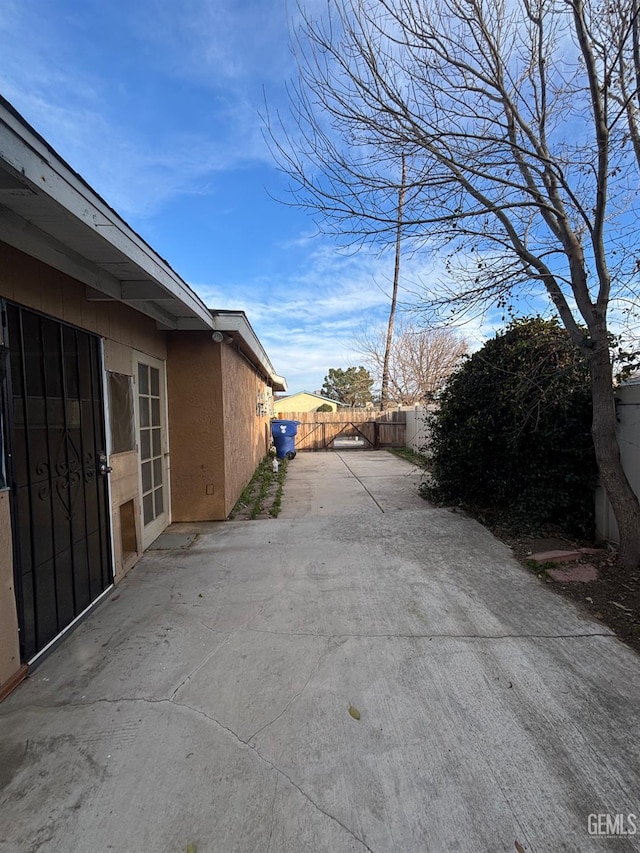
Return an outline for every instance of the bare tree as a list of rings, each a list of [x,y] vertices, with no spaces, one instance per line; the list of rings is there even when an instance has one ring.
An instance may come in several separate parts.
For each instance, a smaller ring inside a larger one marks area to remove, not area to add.
[[[387,378],[388,382],[387,402],[403,405],[419,404],[431,399],[441,390],[446,381],[468,350],[467,342],[452,329],[438,328],[422,328],[413,320],[403,317],[396,322],[393,344],[389,353]],[[353,346],[363,357],[364,362],[375,381],[380,383],[384,372],[387,330],[381,326],[361,332],[354,338]]]
[[[623,472],[616,437],[609,327],[611,311],[621,300],[634,307],[638,280],[637,239],[640,176],[638,0],[604,3],[588,0],[347,0],[329,0],[326,14],[318,19],[303,15],[295,45],[300,76],[290,91],[291,115],[268,122],[278,162],[290,177],[293,202],[314,211],[321,228],[356,241],[391,242],[397,220],[398,180],[393,168],[404,152],[407,168],[402,240],[447,254],[450,275],[427,293],[426,307],[446,317],[545,292],[571,338],[589,363],[593,404],[592,433],[601,480],[614,510],[621,538],[619,557],[623,564],[636,566],[640,560],[640,505]]]
[[[617,34],[616,43],[620,45],[615,73],[617,74],[617,86],[612,86],[612,98],[626,113],[629,134],[638,166],[640,166],[640,6],[637,0],[631,0],[631,4],[626,0],[618,0],[609,7],[607,29]]]

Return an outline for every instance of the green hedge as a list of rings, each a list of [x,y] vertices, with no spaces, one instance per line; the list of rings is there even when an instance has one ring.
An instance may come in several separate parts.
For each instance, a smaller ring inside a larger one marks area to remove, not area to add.
[[[490,521],[500,521],[532,530],[551,526],[563,532],[591,536],[594,522],[594,488],[597,472],[591,436],[591,399],[588,366],[557,321],[529,318],[514,322],[467,359],[450,380],[441,398],[439,411],[432,417],[430,450],[433,480],[425,496],[439,503],[461,505]]]

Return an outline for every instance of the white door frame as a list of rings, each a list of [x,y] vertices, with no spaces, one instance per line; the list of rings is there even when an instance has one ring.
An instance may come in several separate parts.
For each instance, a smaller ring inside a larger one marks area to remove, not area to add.
[[[166,373],[166,362],[135,350],[133,354],[134,366],[136,434],[138,449],[139,510],[142,535],[142,547],[145,551],[170,523],[169,460]],[[151,369],[146,375],[151,379],[154,371],[158,371],[158,379],[157,388],[148,386],[141,389],[140,382],[141,373],[140,364]],[[141,399],[148,406],[147,415],[142,414],[144,423],[141,423]],[[161,511],[157,503],[161,497],[162,503]],[[156,436],[156,429],[160,430],[158,443]],[[147,516],[151,516],[151,520],[144,521]]]

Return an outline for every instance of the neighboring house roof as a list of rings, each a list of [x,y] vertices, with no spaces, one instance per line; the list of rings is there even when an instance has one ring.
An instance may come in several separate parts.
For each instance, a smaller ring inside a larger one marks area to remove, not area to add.
[[[304,396],[315,398],[323,403],[332,403],[338,406],[349,407],[344,403],[328,397],[311,392],[306,391],[302,391],[292,394],[278,397],[276,402],[287,400],[297,397]]]
[[[24,119],[7,100],[0,96],[0,240],[85,283],[87,301],[119,301],[154,319],[159,329],[169,330],[216,330],[216,320],[205,304],[192,289],[54,150]],[[246,318],[238,320],[234,338],[241,339],[246,356],[256,356],[258,367],[275,389],[286,390],[286,381],[276,374]],[[237,316],[243,312],[226,312]]]

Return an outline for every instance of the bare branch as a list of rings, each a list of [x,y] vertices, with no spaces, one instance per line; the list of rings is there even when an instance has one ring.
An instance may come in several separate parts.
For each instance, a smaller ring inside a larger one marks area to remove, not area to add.
[[[624,298],[637,305],[640,150],[640,31],[637,0],[435,0],[327,0],[327,13],[315,19],[303,11],[295,43],[299,74],[290,91],[290,113],[267,121],[267,134],[278,163],[290,178],[290,202],[313,212],[318,228],[354,244],[392,245],[398,230],[398,194],[403,191],[402,238],[405,251],[440,253],[447,273],[426,292],[424,308],[446,321],[496,305],[504,307],[542,284],[568,332],[589,363],[593,382],[593,433],[602,481],[612,502],[628,555],[640,561],[640,506],[623,473],[616,444],[608,324],[611,303]],[[406,157],[406,171],[399,180],[397,164]]]
[[[434,329],[424,328],[405,316],[398,320],[389,359],[388,374],[388,403],[404,405],[422,404],[425,400],[432,399],[443,387],[447,379],[468,350],[468,344],[459,334],[449,329],[440,328]],[[363,331],[354,339],[354,348],[360,353],[374,380],[380,383],[383,374],[386,348],[386,329],[381,326]]]

